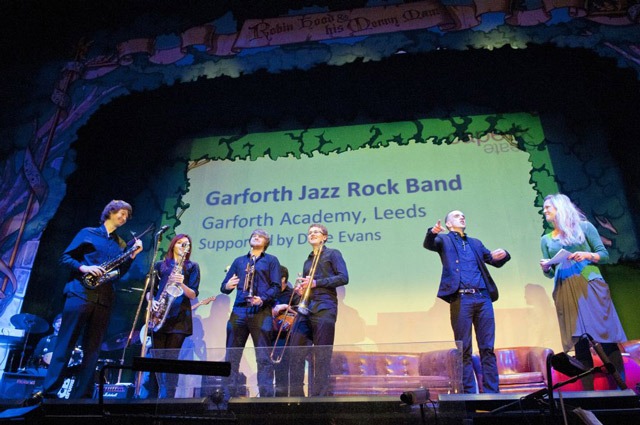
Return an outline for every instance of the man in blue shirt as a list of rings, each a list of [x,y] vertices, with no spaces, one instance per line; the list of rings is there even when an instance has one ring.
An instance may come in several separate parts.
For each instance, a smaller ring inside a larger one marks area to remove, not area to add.
[[[469,237],[465,234],[466,220],[462,211],[455,210],[448,213],[445,218],[445,224],[450,233],[442,234],[443,228],[439,219],[434,227],[428,229],[423,245],[427,249],[439,253],[443,267],[440,284],[437,296],[450,304],[450,315],[455,341],[462,341],[463,351],[463,388],[465,393],[475,393],[475,382],[472,361],[472,326],[474,327],[480,355],[483,377],[483,391],[487,393],[499,393],[499,378],[494,350],[495,336],[495,318],[492,302],[498,300],[498,289],[487,269],[486,263],[499,268],[510,260],[510,255],[503,249],[489,250],[477,239]]]
[[[72,279],[65,285],[64,292],[66,299],[62,314],[62,322],[55,349],[43,385],[43,396],[47,398],[74,398],[93,397],[93,380],[102,342],[107,330],[115,297],[114,281],[127,272],[133,260],[142,249],[142,243],[138,238],[129,250],[134,249],[119,266],[112,270],[105,270],[103,264],[127,254],[127,244],[114,231],[125,224],[132,214],[132,208],[126,201],[112,200],[104,209],[101,216],[102,225],[94,228],[85,228],[79,231],[61,256],[60,263],[70,271]],[[79,338],[83,349],[83,359],[77,370],[75,383],[61,388],[68,375],[69,360]],[[81,282],[84,275],[91,275],[95,277],[109,276],[106,281],[92,288],[88,288]]]
[[[270,359],[270,351],[272,344],[272,323],[271,308],[280,289],[280,265],[277,257],[266,253],[270,240],[269,234],[264,229],[257,229],[252,232],[250,239],[250,251],[245,255],[236,258],[230,267],[221,285],[221,293],[228,294],[237,289],[235,301],[227,326],[227,334],[226,347],[231,349],[227,351],[227,359],[231,364],[231,371],[228,388],[230,397],[238,395],[239,366],[242,355],[242,349],[250,335],[256,351],[257,367],[258,371],[257,376],[260,397],[273,396],[273,365]]]
[[[308,392],[309,396],[325,396],[330,395],[330,364],[335,333],[335,325],[337,318],[338,303],[336,288],[348,284],[349,279],[346,264],[340,251],[325,246],[328,236],[328,229],[323,224],[311,224],[308,230],[308,241],[312,248],[311,252],[303,265],[303,278],[299,279],[296,291],[302,298],[301,304],[306,302],[306,309],[301,309],[299,303],[297,316],[292,337],[292,346],[298,347],[314,345],[309,380],[311,384]],[[303,396],[304,362],[307,355],[300,347],[291,352],[291,396]],[[316,266],[314,276],[309,276],[314,262]],[[308,299],[303,299],[308,288]]]

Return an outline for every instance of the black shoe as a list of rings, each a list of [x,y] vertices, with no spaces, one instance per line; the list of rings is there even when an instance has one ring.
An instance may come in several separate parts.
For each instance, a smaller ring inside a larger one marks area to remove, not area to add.
[[[34,393],[29,398],[25,399],[22,403],[22,407],[28,407],[37,405],[42,403],[44,398],[43,392],[42,391],[38,391]]]

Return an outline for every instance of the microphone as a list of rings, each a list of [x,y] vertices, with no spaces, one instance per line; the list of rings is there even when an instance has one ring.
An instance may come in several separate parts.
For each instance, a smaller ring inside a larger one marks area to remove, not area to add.
[[[167,225],[163,225],[157,233],[156,232],[156,237],[158,237],[162,235],[164,233],[169,229],[169,226]]]
[[[625,390],[628,388],[626,384],[623,380],[620,374],[616,368],[610,360],[604,351],[600,343],[596,341],[588,334],[586,334],[589,340],[590,344],[602,362],[607,371],[614,379],[616,383],[621,390]]]
[[[570,377],[578,376],[588,370],[580,361],[575,358],[568,355],[564,352],[556,354],[551,357],[551,364],[554,369],[559,372]]]

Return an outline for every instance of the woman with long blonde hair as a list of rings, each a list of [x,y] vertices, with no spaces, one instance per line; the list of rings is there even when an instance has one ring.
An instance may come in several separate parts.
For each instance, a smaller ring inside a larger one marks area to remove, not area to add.
[[[622,357],[617,343],[626,341],[626,336],[612,301],[609,288],[598,267],[598,263],[607,263],[609,255],[596,229],[566,195],[556,194],[545,197],[543,211],[546,221],[553,227],[552,231],[541,238],[541,247],[543,258],[540,263],[542,269],[546,276],[554,279],[553,297],[559,322],[563,348],[565,352],[575,347],[576,358],[588,368],[593,368],[593,360],[590,350],[590,337],[601,344],[604,351],[624,380],[624,367]],[[553,258],[562,248],[570,253],[566,260],[554,265],[549,264],[549,259]],[[582,379],[584,389],[593,390],[593,374]]]

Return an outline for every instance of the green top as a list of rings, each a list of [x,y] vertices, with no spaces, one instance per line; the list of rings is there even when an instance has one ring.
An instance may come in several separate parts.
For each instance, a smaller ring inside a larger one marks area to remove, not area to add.
[[[590,252],[600,255],[599,263],[606,263],[609,258],[609,254],[604,245],[595,227],[589,221],[581,221],[580,226],[585,234],[585,240],[582,244],[566,245],[562,245],[559,239],[552,237],[552,233],[548,233],[541,238],[541,249],[543,258],[550,259],[562,249],[572,252],[583,251]],[[585,279],[590,280],[597,278],[603,278],[597,265],[587,260],[583,260],[584,266],[579,272]],[[554,266],[546,273],[547,277],[557,276],[558,269],[562,269],[562,264]]]

